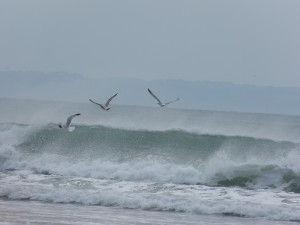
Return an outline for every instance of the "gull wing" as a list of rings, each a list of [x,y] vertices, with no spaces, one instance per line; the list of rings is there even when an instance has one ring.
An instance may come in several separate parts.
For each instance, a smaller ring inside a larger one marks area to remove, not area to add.
[[[98,103],[93,101],[93,100],[90,99],[88,100],[95,104],[99,106],[104,110],[105,110],[105,107]]]
[[[172,101],[166,102],[165,105],[167,105],[179,100],[179,98],[176,99]]]
[[[72,115],[67,118],[66,127],[69,127],[73,118],[82,114],[78,113],[73,115]]]
[[[162,103],[159,98],[155,96],[149,88],[148,87],[148,91],[161,105]]]
[[[119,93],[116,93],[116,94],[109,98],[106,103],[105,106],[107,107],[112,99]]]

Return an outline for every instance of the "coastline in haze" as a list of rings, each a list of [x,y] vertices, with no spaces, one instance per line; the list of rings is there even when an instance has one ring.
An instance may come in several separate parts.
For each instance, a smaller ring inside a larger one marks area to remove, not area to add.
[[[200,81],[174,80],[153,80],[149,81],[140,79],[112,78],[101,78],[97,79],[87,78],[80,75],[62,72],[51,73],[35,72],[0,71],[0,96],[3,98],[15,98],[43,100],[53,100],[79,102],[87,102],[89,98],[103,100],[111,96],[112,93],[119,92],[118,96],[115,100],[115,104],[125,105],[146,106],[157,106],[146,89],[149,88],[164,99],[171,99],[179,97],[180,101],[172,104],[171,108],[196,109],[235,112],[246,112],[295,115],[300,115],[300,105],[298,101],[300,94],[300,87],[282,87],[260,86],[238,84],[222,82]]]

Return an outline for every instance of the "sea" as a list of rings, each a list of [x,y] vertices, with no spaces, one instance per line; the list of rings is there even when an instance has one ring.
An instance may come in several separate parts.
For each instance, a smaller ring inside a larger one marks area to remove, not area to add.
[[[116,224],[120,225],[139,224],[203,224],[280,225],[300,223],[300,116],[228,112],[151,107],[113,105],[109,111],[104,111],[92,103],[81,103],[12,99],[0,98],[0,224]],[[59,122],[65,123],[67,117],[76,113],[82,113],[71,121],[75,128],[72,132],[58,127]]]

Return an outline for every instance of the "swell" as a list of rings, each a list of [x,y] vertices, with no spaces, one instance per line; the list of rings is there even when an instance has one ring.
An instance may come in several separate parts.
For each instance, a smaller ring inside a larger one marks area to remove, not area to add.
[[[250,137],[192,133],[180,130],[157,131],[135,130],[130,130],[99,126],[77,126],[75,131],[71,133],[57,128],[55,124],[49,124],[49,125],[33,132],[28,135],[24,141],[17,146],[23,150],[33,153],[39,153],[50,150],[62,153],[74,154],[78,153],[83,154],[93,154],[93,158],[108,155],[112,153],[116,158],[118,155],[127,155],[126,159],[134,158],[138,155],[142,156],[153,155],[175,159],[190,160],[200,157],[206,159],[221,149],[228,148],[233,153],[241,155],[257,154],[266,155],[271,155],[297,148],[299,144],[288,141],[278,141],[267,139],[262,139]]]
[[[1,133],[4,138],[1,142],[0,162],[2,171],[8,170],[29,169],[41,174],[54,174],[66,176],[133,181],[150,181],[162,183],[193,184],[203,184],[211,186],[237,186],[254,189],[261,188],[272,188],[300,193],[300,167],[298,161],[300,157],[298,143],[278,141],[248,137],[204,134],[191,133],[179,130],[159,131],[129,130],[100,126],[79,126],[71,133],[65,130],[58,129],[56,124],[50,124],[46,126],[34,127],[23,125],[10,124],[3,128]]]

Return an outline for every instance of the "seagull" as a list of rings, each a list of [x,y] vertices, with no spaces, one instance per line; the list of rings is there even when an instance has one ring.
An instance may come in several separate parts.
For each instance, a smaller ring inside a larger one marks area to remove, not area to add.
[[[101,107],[104,111],[107,111],[111,108],[108,107],[110,102],[118,93],[116,93],[116,94],[109,98],[105,104],[106,105],[103,105],[93,101],[93,100],[90,99],[88,100],[95,104]]]
[[[75,128],[74,126],[70,126],[72,119],[77,116],[82,115],[79,113],[72,115],[68,117],[65,125],[62,125],[62,123],[59,123],[59,128],[65,128],[69,130],[70,132],[74,130]]]
[[[159,102],[157,104],[161,107],[166,107],[167,105],[179,100],[179,98],[175,99],[175,100],[164,103],[162,103],[158,97],[154,95],[150,89],[148,87],[148,92]]]

